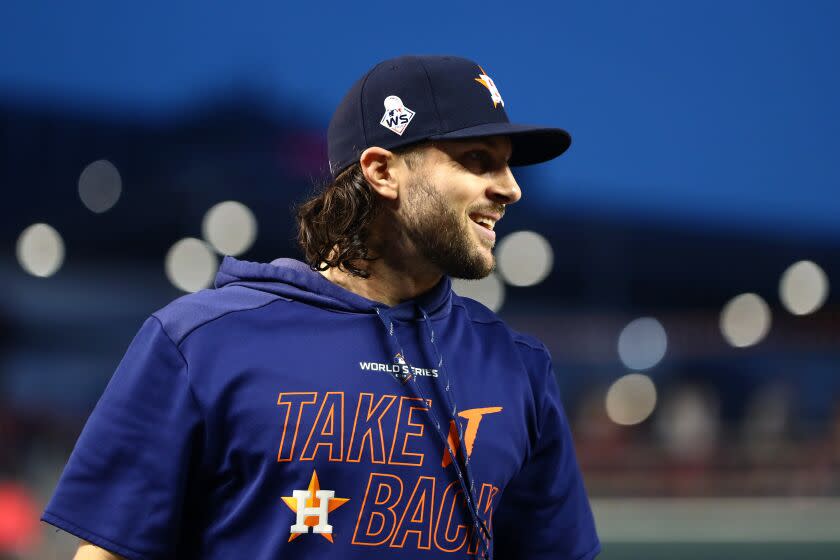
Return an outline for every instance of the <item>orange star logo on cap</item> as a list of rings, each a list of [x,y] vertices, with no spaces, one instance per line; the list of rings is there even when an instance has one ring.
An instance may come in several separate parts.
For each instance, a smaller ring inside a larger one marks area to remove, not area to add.
[[[481,84],[486,88],[487,88],[491,95],[491,99],[495,109],[500,103],[504,108],[504,102],[499,91],[494,82],[484,70],[479,66],[480,73],[479,77],[474,79],[477,82]]]

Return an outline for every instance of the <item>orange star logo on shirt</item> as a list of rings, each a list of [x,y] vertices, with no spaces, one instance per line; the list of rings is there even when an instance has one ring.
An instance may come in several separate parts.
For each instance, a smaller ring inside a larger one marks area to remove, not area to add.
[[[321,498],[318,497],[318,493],[321,489],[317,474],[314,469],[306,494],[305,504],[299,504],[298,497],[282,497],[283,502],[297,515],[300,515],[303,519],[303,523],[307,529],[316,527],[320,524],[326,524],[326,515],[322,517],[317,513],[312,513],[308,514],[304,513],[299,514],[299,510],[305,509],[311,511],[321,507]],[[331,512],[345,504],[350,499],[329,497],[324,499],[328,500],[325,514]],[[328,525],[329,531],[317,533],[330,542],[334,542],[332,534],[332,527]],[[304,532],[294,532],[293,530],[288,541],[288,543],[300,536]],[[295,491],[300,497],[304,491]]]

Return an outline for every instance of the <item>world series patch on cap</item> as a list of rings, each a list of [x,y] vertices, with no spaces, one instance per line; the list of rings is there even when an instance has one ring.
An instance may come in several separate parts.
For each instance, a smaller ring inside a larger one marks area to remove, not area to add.
[[[510,137],[513,149],[510,165],[516,166],[540,163],[561,155],[570,146],[571,137],[564,129],[511,123],[507,115],[503,98],[498,87],[486,70],[472,60],[451,56],[402,56],[378,63],[352,86],[335,111],[328,128],[328,155],[331,174],[335,177],[358,160],[363,150],[372,146],[393,149],[428,140],[462,139],[498,135]]]

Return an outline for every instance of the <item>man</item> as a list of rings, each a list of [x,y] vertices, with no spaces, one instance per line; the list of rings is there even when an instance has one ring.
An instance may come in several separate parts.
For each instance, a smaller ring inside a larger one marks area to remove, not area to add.
[[[43,519],[84,539],[76,558],[182,559],[357,558],[446,558],[459,557],[588,560],[600,550],[548,353],[538,340],[509,330],[489,309],[451,292],[449,277],[481,278],[493,270],[494,225],[522,194],[509,166],[542,162],[563,153],[571,141],[563,130],[509,124],[500,92],[486,71],[471,61],[453,57],[401,57],[378,64],[353,86],[333,116],[327,137],[332,183],[298,209],[299,239],[309,264],[283,258],[267,265],[225,258],[213,289],[186,296],[152,315],[138,333],[83,431]]]

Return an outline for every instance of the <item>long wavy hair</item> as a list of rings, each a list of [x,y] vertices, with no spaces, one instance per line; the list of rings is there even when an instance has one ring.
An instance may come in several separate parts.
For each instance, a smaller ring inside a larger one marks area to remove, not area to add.
[[[314,271],[337,267],[355,276],[368,278],[369,274],[363,263],[377,259],[368,244],[371,226],[381,210],[381,202],[365,178],[358,161],[343,172],[331,182],[321,185],[312,197],[302,202],[296,209],[298,228],[298,242],[304,254],[305,260]],[[418,164],[420,148],[425,144],[417,144],[392,151],[403,156],[409,169]]]
[[[376,193],[366,181],[360,166],[358,162],[344,171],[333,181],[320,186],[312,197],[298,205],[296,212],[298,227],[298,241],[307,263],[315,270],[338,267],[353,275],[366,278],[370,275],[359,264],[376,259],[367,244],[370,227],[380,208]]]

